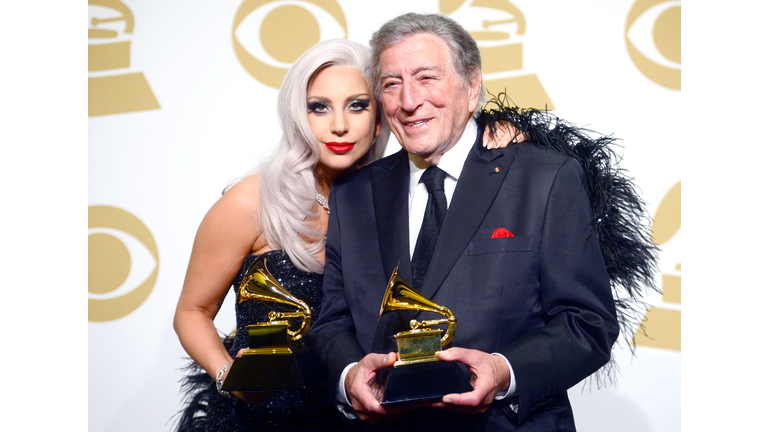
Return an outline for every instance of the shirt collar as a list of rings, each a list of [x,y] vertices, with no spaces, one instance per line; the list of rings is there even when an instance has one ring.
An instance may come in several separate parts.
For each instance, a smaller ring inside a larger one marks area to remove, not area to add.
[[[437,166],[448,174],[454,181],[458,180],[469,152],[475,143],[477,136],[477,124],[472,117],[467,124],[463,133],[457,143],[444,154],[441,157]],[[421,175],[427,166],[421,158],[409,154],[410,184],[410,193],[413,194],[413,192],[419,182]]]

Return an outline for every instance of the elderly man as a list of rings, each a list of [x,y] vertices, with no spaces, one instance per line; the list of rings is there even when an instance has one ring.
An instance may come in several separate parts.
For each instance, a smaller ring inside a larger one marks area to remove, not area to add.
[[[482,89],[480,53],[473,39],[462,27],[444,16],[407,14],[388,22],[372,36],[374,87],[382,103],[387,122],[404,150],[363,168],[334,186],[331,193],[322,312],[311,334],[333,378],[339,382],[339,398],[374,430],[576,430],[566,390],[597,370],[609,360],[611,348],[619,332],[608,274],[590,221],[591,213],[582,167],[575,160],[528,143],[492,150],[483,149],[481,130],[473,118]],[[470,393],[448,394],[439,400],[383,406],[376,378],[397,359],[391,336],[408,325],[393,313],[379,319],[379,309],[390,274],[399,263],[400,274],[426,297],[449,308],[459,320],[455,335],[447,350],[437,353],[441,361],[464,363],[474,376]],[[421,225],[437,213],[438,227],[431,239]]]

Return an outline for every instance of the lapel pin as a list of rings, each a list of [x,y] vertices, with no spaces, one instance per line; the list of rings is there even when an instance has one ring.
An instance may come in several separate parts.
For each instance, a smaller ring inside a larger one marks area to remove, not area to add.
[[[498,167],[495,167],[493,171],[494,173],[498,173],[502,170]]]

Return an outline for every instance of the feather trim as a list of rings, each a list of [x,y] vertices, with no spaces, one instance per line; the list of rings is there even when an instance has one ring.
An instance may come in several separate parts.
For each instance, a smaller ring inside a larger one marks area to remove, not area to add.
[[[203,368],[191,359],[189,359],[189,363],[180,370],[184,373],[184,377],[180,380],[181,386],[180,392],[184,394],[183,401],[183,408],[173,417],[178,417],[175,422],[175,427],[172,429],[177,432],[205,432],[207,425],[207,417],[208,403],[211,391],[214,385],[214,381]],[[235,332],[227,336],[222,338],[225,348],[229,351],[234,341]]]
[[[501,123],[511,124],[527,136],[527,141],[535,145],[551,149],[576,159],[581,165],[586,175],[592,212],[592,224],[597,234],[610,279],[621,331],[621,336],[634,356],[635,352],[634,335],[636,331],[645,332],[643,322],[648,305],[642,300],[649,291],[661,292],[656,283],[658,248],[651,238],[650,224],[651,220],[631,178],[619,166],[620,159],[610,146],[616,145],[616,138],[598,134],[593,131],[575,126],[557,117],[550,112],[533,109],[522,109],[514,105],[506,93],[502,92],[498,96],[491,98],[478,116],[478,122],[482,125],[488,125],[492,136]],[[601,369],[604,373],[594,374],[600,387],[604,378],[612,382],[618,367],[612,357],[608,364]]]

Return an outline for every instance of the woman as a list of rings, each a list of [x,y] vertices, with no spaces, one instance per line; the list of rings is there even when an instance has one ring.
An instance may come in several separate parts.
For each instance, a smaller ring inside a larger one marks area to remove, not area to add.
[[[174,327],[184,348],[197,365],[197,374],[191,374],[183,385],[192,401],[182,414],[179,430],[338,430],[342,428],[328,392],[323,365],[310,350],[308,366],[302,363],[305,390],[278,391],[273,394],[226,392],[220,389],[232,362],[248,345],[246,325],[267,321],[268,312],[275,309],[275,304],[248,300],[236,306],[237,327],[234,339],[223,342],[212,322],[230,286],[238,287],[247,269],[258,258],[266,258],[268,270],[284,288],[307,303],[315,317],[319,315],[328,213],[327,197],[332,183],[338,176],[381,157],[390,135],[378,104],[373,98],[370,83],[366,81],[369,52],[366,47],[344,39],[319,43],[301,56],[288,72],[278,96],[278,109],[284,134],[275,157],[259,172],[246,176],[228,188],[206,215],[198,230],[174,320]],[[503,135],[486,145],[493,148],[509,141],[509,135]]]

